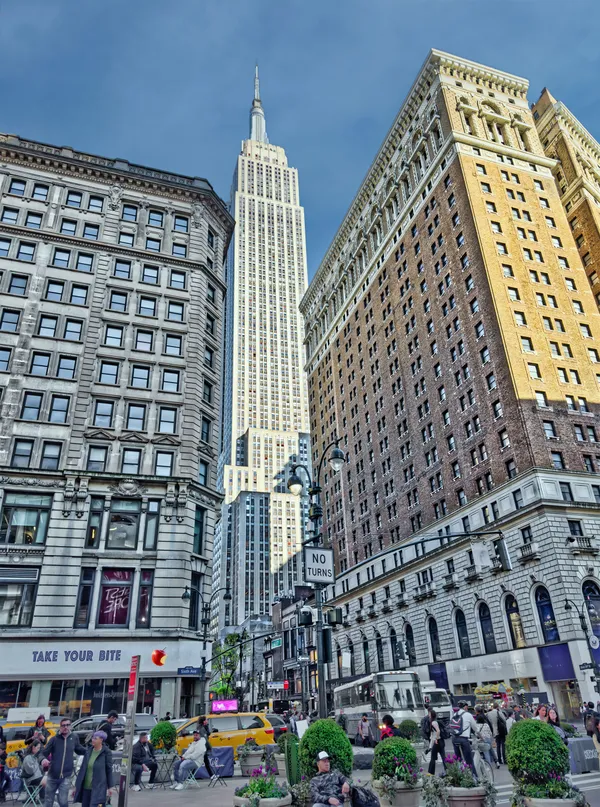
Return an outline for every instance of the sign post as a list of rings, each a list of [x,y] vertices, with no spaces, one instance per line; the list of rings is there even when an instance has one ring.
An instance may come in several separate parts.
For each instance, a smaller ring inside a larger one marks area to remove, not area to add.
[[[130,669],[128,689],[128,694],[121,766],[119,786],[118,807],[126,807],[129,788],[134,730],[135,724],[134,718],[137,699],[138,679],[140,663],[140,655],[132,656]]]
[[[315,546],[310,546],[304,548],[304,576],[305,582],[315,584],[315,602],[317,613],[317,667],[319,710],[319,718],[327,718],[326,682],[323,634],[323,611],[322,590],[324,586],[335,582],[334,554],[332,549]]]

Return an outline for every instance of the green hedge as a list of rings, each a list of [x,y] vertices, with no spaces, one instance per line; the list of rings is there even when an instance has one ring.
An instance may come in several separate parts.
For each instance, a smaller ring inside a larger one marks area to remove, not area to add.
[[[523,783],[546,783],[551,774],[562,777],[570,771],[568,750],[553,727],[540,721],[532,720],[522,720],[513,725],[506,740],[506,752],[508,768],[513,778]]]
[[[321,751],[326,751],[331,759],[331,770],[336,769],[346,776],[351,776],[353,764],[353,750],[345,731],[332,719],[320,719],[311,724],[301,739],[299,751],[301,771],[303,775],[312,776],[317,773],[316,754]]]
[[[150,735],[150,741],[155,748],[159,749],[163,748],[169,750],[175,746],[177,738],[177,734],[175,726],[170,721],[159,721],[152,729]]]
[[[399,764],[406,763],[414,766],[417,762],[417,758],[415,750],[408,740],[398,737],[390,737],[379,742],[375,749],[373,762],[372,775],[372,780],[378,780],[384,776],[394,776],[395,769]]]

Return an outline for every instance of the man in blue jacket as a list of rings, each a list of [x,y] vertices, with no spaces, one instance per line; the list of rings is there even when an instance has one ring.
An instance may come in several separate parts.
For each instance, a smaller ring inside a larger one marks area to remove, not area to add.
[[[60,807],[68,807],[68,797],[74,765],[74,754],[86,755],[86,748],[80,744],[78,736],[71,734],[71,719],[63,718],[60,723],[59,733],[52,737],[43,749],[41,756],[43,757],[42,765],[47,771],[47,782],[45,790],[44,807],[53,807],[55,796],[58,791],[58,800]]]

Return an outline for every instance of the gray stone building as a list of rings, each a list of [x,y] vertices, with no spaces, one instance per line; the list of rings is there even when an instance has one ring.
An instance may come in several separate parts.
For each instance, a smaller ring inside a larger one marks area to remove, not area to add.
[[[0,707],[50,705],[54,714],[82,715],[124,709],[131,655],[142,655],[138,709],[191,713],[197,705],[196,679],[179,675],[179,668],[200,665],[205,649],[199,638],[204,602],[208,604],[214,524],[221,498],[216,489],[216,458],[219,450],[222,358],[221,338],[225,290],[222,267],[233,228],[232,217],[207,181],[0,134],[0,643]]]

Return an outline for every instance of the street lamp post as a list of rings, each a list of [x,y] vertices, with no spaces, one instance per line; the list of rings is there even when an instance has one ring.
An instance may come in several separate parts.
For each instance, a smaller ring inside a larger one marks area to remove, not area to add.
[[[574,608],[579,617],[581,628],[584,634],[592,666],[592,671],[596,679],[594,689],[600,693],[599,678],[600,680],[600,667],[594,656],[591,642],[592,636],[591,636],[585,612],[587,606],[584,601],[580,607],[571,599],[566,598],[564,607],[566,611],[570,611]]]
[[[308,468],[303,464],[293,464],[287,486],[291,493],[295,495],[300,495],[304,489],[304,484],[297,473],[302,468],[308,480],[308,494],[311,500],[308,517],[312,524],[312,535],[303,544],[308,544],[312,542],[315,546],[319,546],[321,542],[319,524],[322,518],[323,511],[320,501],[321,488],[320,483],[320,476],[325,460],[328,459],[331,468],[335,474],[341,470],[346,459],[345,454],[339,447],[340,438],[336,438],[324,449],[316,471],[312,476]],[[322,588],[321,584],[315,584],[315,601],[317,613],[317,665],[318,687],[319,717],[326,718],[327,714],[323,636],[323,617]]]

